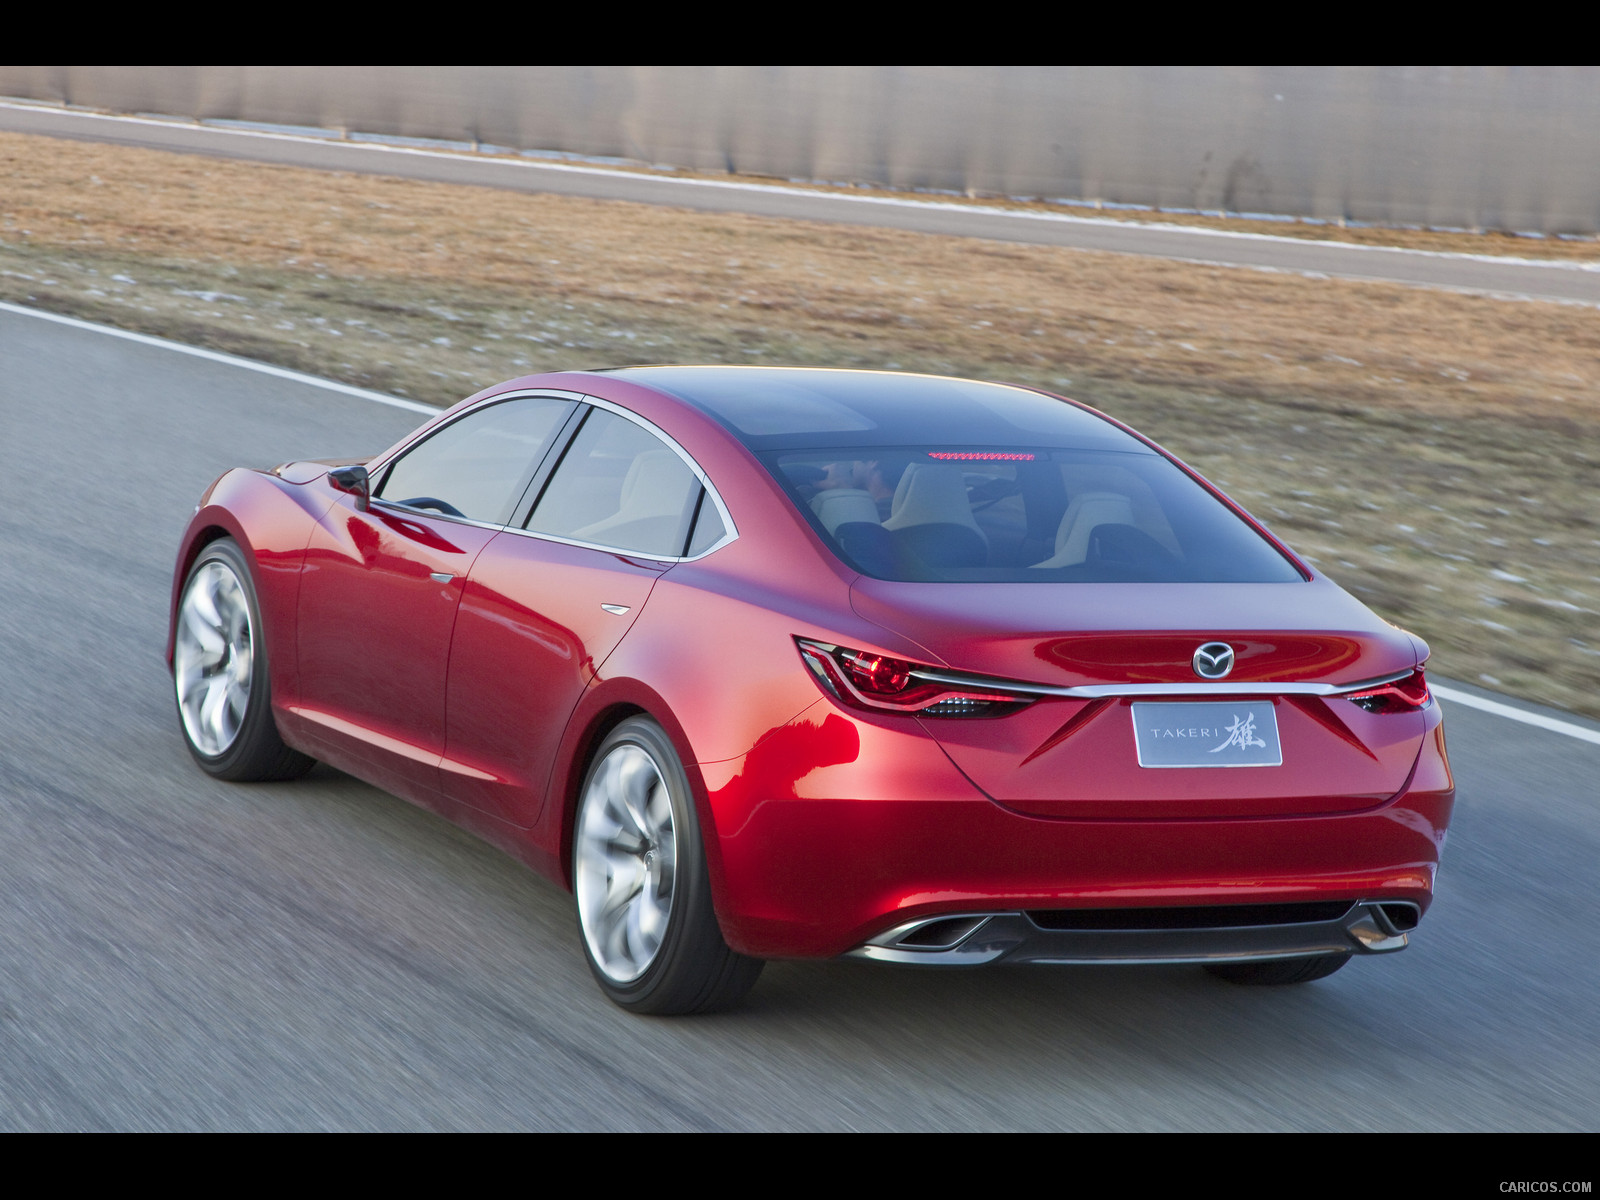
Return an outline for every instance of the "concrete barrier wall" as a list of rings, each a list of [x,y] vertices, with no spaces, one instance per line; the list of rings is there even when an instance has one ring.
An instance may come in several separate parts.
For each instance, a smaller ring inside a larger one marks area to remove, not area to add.
[[[1600,67],[1156,68],[1092,67],[0,67],[0,93],[109,110],[327,127],[367,133],[471,141],[526,150],[554,150],[719,171],[1179,208],[1552,233],[1600,232]]]

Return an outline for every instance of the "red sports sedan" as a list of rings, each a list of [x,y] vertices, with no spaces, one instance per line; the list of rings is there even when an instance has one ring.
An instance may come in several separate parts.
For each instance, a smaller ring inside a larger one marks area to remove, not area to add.
[[[1454,796],[1439,715],[1424,680],[1425,644],[1373,615],[1185,466],[1136,433],[1081,404],[1024,388],[920,375],[746,367],[650,367],[517,378],[464,401],[365,463],[300,462],[224,474],[204,495],[177,554],[169,651],[182,730],[200,768],[229,781],[293,778],[318,758],[472,829],[573,891],[583,947],[602,990],[633,1011],[677,1014],[728,1005],[746,993],[767,957],[854,955],[898,964],[1197,962],[1231,982],[1277,984],[1322,978],[1355,956],[1401,950],[1428,904]]]

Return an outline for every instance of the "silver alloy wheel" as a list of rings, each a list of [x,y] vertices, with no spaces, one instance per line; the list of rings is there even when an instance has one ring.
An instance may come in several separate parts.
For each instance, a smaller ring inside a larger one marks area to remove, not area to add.
[[[671,797],[657,762],[638,744],[624,743],[611,750],[594,769],[583,797],[576,834],[575,887],[581,927],[592,959],[608,978],[619,985],[633,982],[644,974],[659,953],[671,916],[676,876],[676,843]]]
[[[189,581],[180,606],[174,657],[174,672],[178,703],[187,737],[200,753],[212,758],[224,754],[237,739],[247,710],[253,681],[255,639],[249,601],[242,583],[227,563],[214,558],[202,564]]]

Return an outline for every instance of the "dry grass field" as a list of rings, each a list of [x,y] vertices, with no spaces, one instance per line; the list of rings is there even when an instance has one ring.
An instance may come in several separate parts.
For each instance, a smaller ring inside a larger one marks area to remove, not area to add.
[[[440,404],[516,374],[559,368],[681,361],[858,366],[976,375],[1065,391],[1137,426],[1214,479],[1343,585],[1433,645],[1435,671],[1600,718],[1600,310],[1104,254],[327,173],[0,134],[0,298],[229,351]],[[1595,257],[1596,244],[1405,231],[1385,241],[1472,252]],[[1370,240],[1383,232],[1268,223],[1265,232]]]

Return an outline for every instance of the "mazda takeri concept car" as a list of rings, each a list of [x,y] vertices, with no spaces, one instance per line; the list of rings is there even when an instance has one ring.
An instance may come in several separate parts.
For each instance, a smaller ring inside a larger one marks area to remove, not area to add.
[[[574,892],[579,939],[602,991],[635,1012],[693,1012],[736,1002],[770,957],[851,955],[894,964],[1196,963],[1235,983],[1291,984],[1326,976],[1354,957],[1400,950],[1427,907],[1455,794],[1421,640],[1377,618],[1191,470],[1139,434],[1079,403],[1020,387],[905,374],[775,368],[654,367],[522,377],[470,397],[376,457],[228,471],[204,494],[177,553],[168,650],[182,731],[200,768],[228,781],[295,777],[320,759],[472,829]]]

